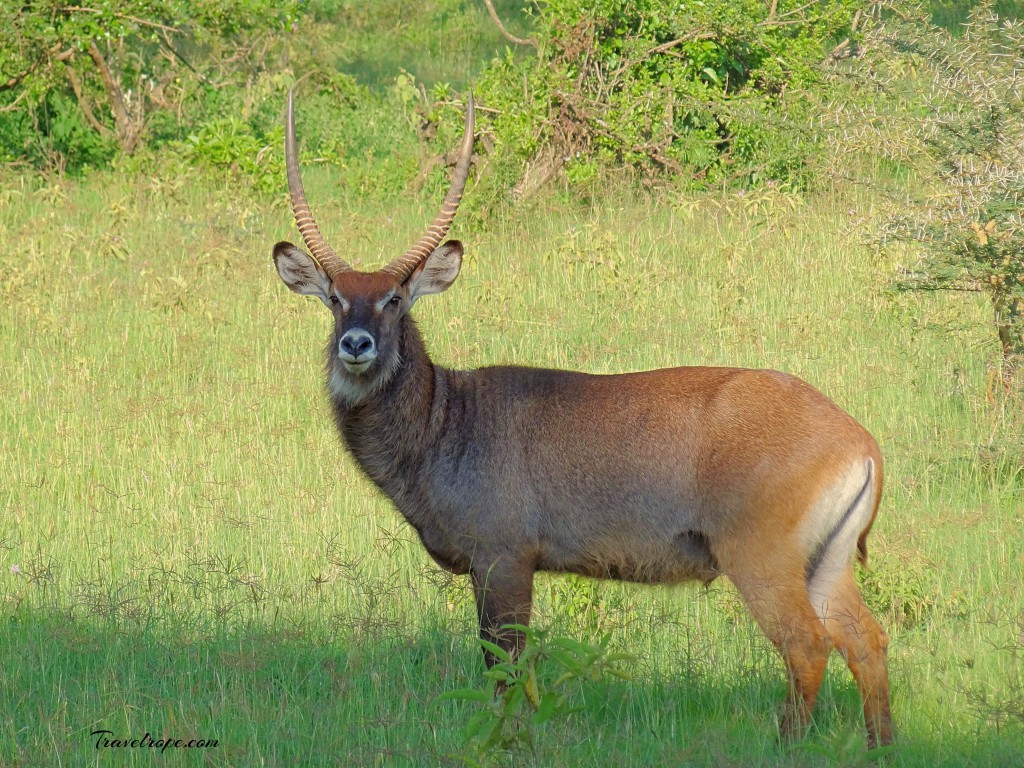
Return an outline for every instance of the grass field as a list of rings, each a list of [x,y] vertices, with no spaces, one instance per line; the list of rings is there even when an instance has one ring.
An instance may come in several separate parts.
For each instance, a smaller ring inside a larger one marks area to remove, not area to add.
[[[468,585],[440,574],[397,513],[358,473],[334,436],[320,377],[329,319],[318,303],[288,293],[268,258],[274,241],[297,237],[283,198],[261,202],[199,180],[158,181],[101,174],[80,183],[3,177],[0,211],[0,447],[0,766],[157,765],[461,765],[464,727],[475,705],[435,700],[443,691],[483,685]],[[1024,765],[1024,453],[1020,413],[989,402],[986,363],[994,354],[988,307],[962,297],[888,294],[888,260],[860,243],[875,202],[848,193],[804,198],[768,192],[695,199],[617,194],[587,207],[553,198],[457,223],[453,235],[467,242],[468,261],[454,289],[417,305],[417,315],[436,361],[459,368],[506,362],[607,372],[694,363],[774,367],[802,376],[832,397],[877,435],[888,463],[885,502],[870,543],[872,568],[864,577],[866,596],[892,635],[891,672],[899,744],[885,762],[897,766]],[[776,718],[785,688],[781,664],[727,585],[650,588],[540,576],[535,621],[555,633],[590,642],[611,631],[613,648],[637,655],[632,682],[600,678],[578,692],[579,711],[536,729],[532,751],[495,757],[499,765],[658,766],[856,765],[866,759],[857,692],[840,658],[833,659],[809,738],[793,747],[778,745]],[[306,185],[326,235],[342,255],[367,268],[394,256],[433,214],[437,200],[362,204],[312,172]],[[210,749],[95,748],[98,729],[115,738],[217,739]]]

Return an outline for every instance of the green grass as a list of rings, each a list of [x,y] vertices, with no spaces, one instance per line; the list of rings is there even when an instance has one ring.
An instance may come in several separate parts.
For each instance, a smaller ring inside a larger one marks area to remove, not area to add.
[[[187,765],[458,765],[471,704],[433,701],[444,691],[483,685],[468,586],[437,571],[398,514],[357,472],[333,432],[320,376],[329,319],[318,303],[287,292],[268,258],[274,241],[297,237],[283,198],[262,202],[203,181],[124,178],[106,173],[76,184],[5,176],[0,192],[0,522],[0,766]],[[461,279],[448,293],[419,303],[416,312],[436,361],[460,368],[507,362],[607,372],[696,363],[774,367],[800,375],[834,398],[878,437],[887,460],[887,488],[864,590],[892,635],[891,672],[899,744],[886,764],[901,766],[1010,766],[1024,764],[1024,532],[1024,462],[1020,413],[989,405],[986,361],[994,357],[989,308],[978,299],[886,293],[889,259],[861,245],[859,222],[878,213],[873,199],[838,193],[803,199],[772,192],[696,199],[644,198],[622,192],[589,207],[548,198],[455,225],[469,252]],[[781,665],[728,586],[652,588],[539,576],[536,622],[586,642],[610,630],[613,648],[638,655],[634,681],[601,679],[583,686],[580,711],[537,730],[534,752],[501,758],[507,765],[855,765],[865,758],[857,692],[840,659],[833,660],[809,738],[793,748],[778,745],[776,717],[785,688]],[[343,256],[366,268],[379,265],[418,235],[438,200],[367,203],[311,171],[307,188],[326,235]],[[119,738],[214,738],[219,746],[207,750],[97,749],[91,731],[105,729]]]

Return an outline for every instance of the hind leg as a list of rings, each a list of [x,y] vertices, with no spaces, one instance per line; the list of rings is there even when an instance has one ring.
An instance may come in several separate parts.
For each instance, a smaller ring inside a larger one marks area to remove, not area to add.
[[[821,610],[822,620],[837,648],[844,656],[856,682],[862,698],[869,743],[871,747],[893,744],[887,660],[888,636],[863,601],[855,582],[852,567],[848,567],[838,578],[828,599],[822,601]]]
[[[738,557],[730,565],[728,555],[719,558],[724,572],[730,577],[759,625],[781,654],[787,669],[789,680],[789,691],[780,726],[782,738],[791,739],[800,738],[811,721],[811,715],[822,681],[831,647],[830,638],[811,604],[805,581],[802,560],[796,556],[786,557],[784,553],[773,551],[771,564],[751,565],[743,562],[742,556]]]

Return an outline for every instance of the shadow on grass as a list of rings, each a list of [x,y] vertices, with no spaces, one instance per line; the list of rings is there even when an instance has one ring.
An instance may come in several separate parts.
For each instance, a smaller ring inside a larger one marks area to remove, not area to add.
[[[472,638],[429,628],[409,637],[390,635],[337,638],[285,627],[253,627],[228,633],[123,631],[88,621],[67,621],[63,617],[25,614],[6,618],[0,632],[2,679],[0,686],[0,766],[152,765],[275,766],[366,765],[458,765],[465,750],[462,729],[479,705],[465,702],[433,702],[445,690],[482,686],[482,662]],[[498,765],[852,765],[863,756],[858,700],[853,684],[836,680],[824,691],[815,731],[804,745],[783,748],[777,743],[775,716],[784,688],[782,679],[759,670],[727,681],[711,672],[678,679],[594,680],[581,691],[582,710],[536,730],[531,752],[497,757]],[[974,733],[966,722],[962,738],[940,745],[906,739],[889,763],[893,765],[1020,765],[1024,749],[1007,738]],[[146,739],[149,746],[97,746],[96,730],[107,740]],[[152,746],[163,740],[217,740],[210,747]]]

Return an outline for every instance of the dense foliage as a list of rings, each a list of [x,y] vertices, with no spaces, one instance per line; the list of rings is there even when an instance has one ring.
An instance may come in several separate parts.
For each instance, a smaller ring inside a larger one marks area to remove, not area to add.
[[[78,165],[104,163],[117,151],[131,155],[148,139],[177,134],[181,116],[198,101],[216,102],[216,90],[246,83],[240,71],[255,64],[258,48],[294,21],[299,1],[249,0],[100,0],[87,6],[52,0],[28,2],[0,6],[0,105],[8,114],[0,133],[0,149],[9,156],[23,156],[36,162]]]
[[[498,110],[493,126],[502,168],[510,179],[529,166],[528,177],[519,180],[519,192],[527,192],[562,168],[571,182],[586,182],[602,168],[629,168],[646,177],[667,176],[703,182],[793,180],[814,138],[807,130],[811,91],[820,81],[819,64],[834,51],[844,49],[859,17],[857,0],[832,0],[810,4],[792,1],[701,2],[601,0],[550,0],[538,7],[534,37],[538,55],[529,57],[510,55],[492,65],[479,88],[487,104]]]
[[[120,157],[170,150],[187,162],[211,165],[268,187],[279,168],[280,111],[285,90],[297,81],[303,91],[300,114],[312,117],[302,136],[320,161],[358,170],[365,154],[400,168],[384,188],[414,182],[424,157],[416,148],[417,109],[423,116],[420,138],[431,138],[439,121],[442,145],[460,130],[463,87],[472,75],[466,54],[479,61],[506,44],[479,1],[441,0],[412,7],[400,0],[356,4],[335,0],[201,0],[105,0],[84,4],[55,0],[37,0],[0,7],[0,158],[58,170],[102,166]],[[873,4],[862,0],[831,0],[809,4],[793,0],[698,1],[552,0],[530,3],[500,0],[496,9],[529,43],[509,47],[475,77],[491,197],[528,194],[557,176],[582,191],[606,170],[626,170],[644,180],[672,178],[690,184],[805,182],[807,159],[821,147],[813,119],[829,96],[821,64],[854,53]],[[956,25],[972,4],[967,0],[935,0],[928,6],[936,17]],[[395,142],[406,151],[403,159],[396,158]],[[999,6],[1004,13],[1016,4],[1003,1]]]
[[[961,25],[972,3],[951,0],[922,7],[906,2],[763,0],[680,2],[673,0],[547,0],[532,6],[530,36],[492,60],[475,83],[481,110],[480,157],[488,165],[473,205],[526,196],[557,177],[577,193],[599,189],[611,172],[698,186],[781,182],[802,187],[813,176],[829,125],[819,117],[846,87],[848,114],[875,113],[857,127],[865,153],[895,156],[931,178],[931,194],[887,234],[922,246],[922,259],[903,275],[902,287],[988,291],[992,299],[1003,358],[1003,379],[1008,381],[1024,356],[1024,276],[1020,205],[1024,110],[1018,78],[1024,39],[1011,2],[988,3]],[[94,167],[139,154],[143,163],[168,156],[184,166],[210,167],[223,177],[269,191],[280,187],[281,106],[286,90],[297,81],[302,91],[299,122],[308,159],[343,169],[343,182],[365,195],[386,195],[444,176],[443,153],[461,129],[464,96],[447,81],[424,82],[399,67],[389,76],[375,71],[363,32],[374,23],[370,10],[344,3],[259,0],[103,0],[84,6],[56,0],[38,0],[0,7],[0,157],[60,171]],[[403,3],[386,0],[373,8],[410,32],[389,48],[425,47],[431,58],[452,62],[424,32],[432,11],[450,17],[463,47],[482,37],[465,0],[442,0],[403,26]],[[348,67],[376,80],[376,89],[342,71]],[[954,27],[949,31],[929,25],[928,12]],[[840,59],[852,62],[840,78],[833,77]]]
[[[827,166],[834,175],[836,128],[861,157],[887,158],[929,185],[885,237],[914,243],[920,258],[901,273],[900,287],[986,291],[992,299],[1006,382],[1024,357],[1024,275],[1020,204],[1024,109],[1018,79],[1024,45],[1017,2],[992,2],[973,12],[971,0],[936,0],[922,7],[906,0],[827,0],[810,4],[794,0],[641,0],[547,0],[522,7],[514,0],[492,4],[521,38],[492,23],[480,2],[444,0],[412,7],[400,0],[380,0],[371,6],[334,0],[103,0],[81,5],[55,0],[0,5],[0,158],[60,172],[118,163],[130,170],[163,163],[161,173],[207,168],[226,182],[270,192],[281,188],[282,105],[287,88],[298,85],[304,162],[335,167],[340,183],[359,195],[382,197],[445,181],[445,153],[461,133],[466,86],[473,81],[479,110],[478,162],[484,164],[469,209],[527,196],[554,180],[577,196],[601,191],[610,176],[687,186],[808,185]],[[494,54],[480,72],[465,62],[467,50],[481,63]]]

